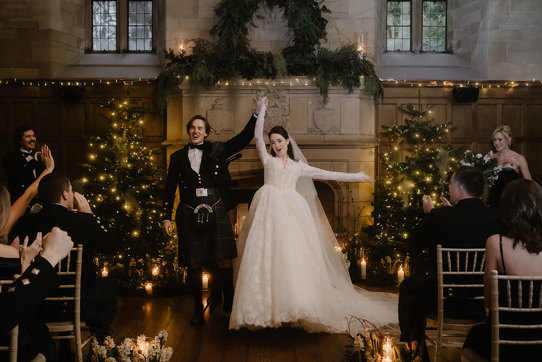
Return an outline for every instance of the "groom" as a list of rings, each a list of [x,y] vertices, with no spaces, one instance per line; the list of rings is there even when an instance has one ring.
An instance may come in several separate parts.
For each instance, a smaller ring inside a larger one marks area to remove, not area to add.
[[[194,115],[187,124],[187,131],[189,142],[188,146],[171,154],[163,200],[164,219],[162,225],[165,232],[172,237],[171,216],[177,187],[179,188],[180,200],[175,217],[179,244],[179,261],[188,266],[188,287],[195,303],[194,314],[190,320],[191,326],[201,326],[203,322],[202,283],[201,277],[203,265],[213,270],[213,288],[209,301],[212,311],[220,302],[222,292],[224,296],[223,311],[230,313],[233,302],[233,279],[232,260],[237,254],[233,231],[228,213],[235,205],[228,185],[231,179],[228,169],[228,159],[248,145],[254,136],[254,130],[257,117],[253,115],[243,130],[236,136],[226,142],[209,142],[205,141],[210,132],[211,127],[206,118],[200,115]]]

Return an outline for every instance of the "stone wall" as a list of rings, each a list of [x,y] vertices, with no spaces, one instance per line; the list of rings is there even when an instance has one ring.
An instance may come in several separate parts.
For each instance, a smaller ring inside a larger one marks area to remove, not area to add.
[[[350,0],[329,0],[322,3],[332,11],[323,16],[328,19],[327,32],[327,39],[323,41],[322,46],[334,49],[354,41],[354,32],[367,31],[369,35],[369,50],[373,52],[376,27],[381,23],[376,15],[379,1],[373,0],[368,1]],[[218,1],[210,0],[166,0],[166,48],[178,49],[178,45],[181,38],[185,41],[195,38],[210,39],[209,32],[213,23],[213,10]],[[278,51],[288,45],[287,27],[282,17],[282,11],[276,8],[272,9],[261,7],[258,12],[264,19],[253,18],[255,26],[250,32],[253,48],[262,51]]]
[[[537,0],[516,0],[512,1],[492,0],[466,0],[456,1],[452,14],[454,21],[453,41],[455,54],[465,58],[480,75],[482,79],[529,80],[542,78],[542,49],[540,45],[542,41],[542,2]]]
[[[0,67],[0,78],[51,78],[63,66],[69,63],[84,51],[85,44],[85,32],[86,20],[84,14],[85,0],[50,0],[46,1],[36,0],[25,1],[17,0],[7,0],[0,3]]]

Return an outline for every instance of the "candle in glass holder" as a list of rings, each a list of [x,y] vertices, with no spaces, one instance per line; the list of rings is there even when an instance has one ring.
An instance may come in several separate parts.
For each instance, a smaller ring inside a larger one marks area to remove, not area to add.
[[[208,289],[209,275],[209,274],[204,272],[202,275],[202,288],[203,290],[207,290]]]
[[[393,350],[391,341],[389,337],[384,337],[383,343],[382,346],[382,362],[391,362],[393,358]]]
[[[153,267],[152,272],[152,276],[156,277],[157,275],[158,277],[159,273],[160,270],[158,265],[157,265]]]
[[[400,266],[398,271],[397,278],[397,283],[399,286],[404,279],[404,272],[402,266]]]
[[[363,257],[360,263],[361,267],[361,277],[364,281],[366,278],[366,264],[367,264],[364,258]]]
[[[106,277],[108,277],[108,271],[107,267],[104,266],[101,272],[101,276],[105,278]]]
[[[147,282],[145,285],[145,290],[147,295],[152,295],[153,293],[153,286],[151,282]]]

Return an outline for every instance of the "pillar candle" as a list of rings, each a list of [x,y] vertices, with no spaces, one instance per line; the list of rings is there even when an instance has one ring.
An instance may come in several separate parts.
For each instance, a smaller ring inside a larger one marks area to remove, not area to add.
[[[108,277],[108,269],[105,267],[103,267],[101,274],[101,276],[105,278],[106,277]]]
[[[366,278],[366,264],[367,264],[365,260],[366,259],[362,259],[360,265],[361,263],[361,277],[364,281]]]
[[[146,294],[148,295],[152,295],[153,293],[153,287],[151,282],[147,282],[145,285]]]
[[[401,265],[398,271],[397,279],[397,283],[399,286],[404,279],[404,272],[402,267]]]
[[[208,285],[209,277],[208,273],[203,273],[202,276],[202,288],[203,290],[207,290],[208,289]]]

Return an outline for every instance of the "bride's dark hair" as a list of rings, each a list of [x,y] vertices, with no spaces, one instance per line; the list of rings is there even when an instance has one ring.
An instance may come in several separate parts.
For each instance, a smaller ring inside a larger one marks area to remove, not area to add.
[[[289,139],[289,136],[287,131],[281,126],[275,126],[269,131],[268,135],[269,139],[272,134],[278,134],[285,138],[285,139]],[[295,161],[297,160],[294,157],[293,148],[291,142],[289,142],[288,145],[287,153],[289,157],[290,158]],[[271,148],[271,152],[270,152],[273,157],[276,157],[276,153],[274,151],[272,147]]]

